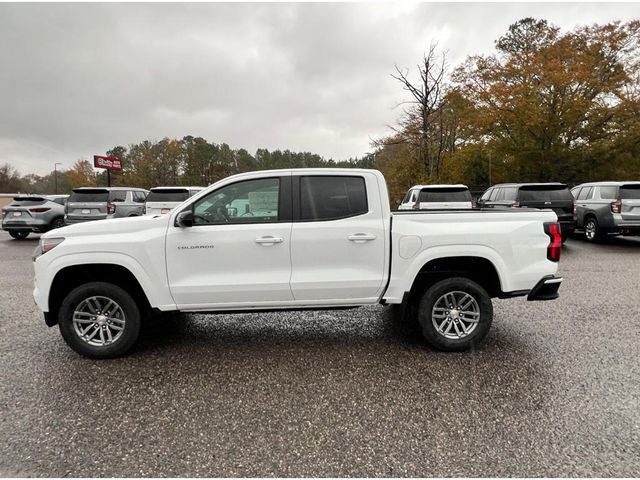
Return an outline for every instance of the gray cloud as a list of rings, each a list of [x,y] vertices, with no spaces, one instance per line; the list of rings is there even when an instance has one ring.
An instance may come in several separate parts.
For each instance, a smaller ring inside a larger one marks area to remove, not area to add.
[[[377,3],[373,4],[0,4],[0,164],[8,160],[23,172],[48,172],[56,161],[68,168],[76,159],[103,152],[114,145],[190,134],[254,151],[259,147],[307,150],[338,159],[367,153],[370,140],[388,132],[387,126],[399,115],[393,107],[404,95],[389,75],[395,63],[412,68],[432,39],[449,52],[450,64],[460,63],[467,54],[491,52],[494,40],[513,22],[525,16],[543,17],[567,29],[577,24],[632,18],[638,9],[635,4],[454,4]]]

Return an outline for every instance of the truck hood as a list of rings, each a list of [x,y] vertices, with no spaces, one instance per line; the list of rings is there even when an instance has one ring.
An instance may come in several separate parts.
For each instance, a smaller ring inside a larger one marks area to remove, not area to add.
[[[144,231],[149,229],[168,225],[170,215],[163,215],[159,216],[143,216],[91,221],[67,226],[53,230],[43,234],[41,238],[77,237],[90,235],[118,233],[133,233],[139,231]]]

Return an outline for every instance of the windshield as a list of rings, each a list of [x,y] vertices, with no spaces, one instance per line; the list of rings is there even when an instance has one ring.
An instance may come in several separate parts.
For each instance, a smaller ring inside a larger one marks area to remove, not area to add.
[[[470,192],[468,189],[459,187],[452,187],[450,188],[438,188],[422,189],[420,193],[419,202],[472,202],[472,197]]]
[[[563,201],[568,200],[572,201],[572,196],[567,186],[547,186],[542,185],[538,186],[525,186],[520,188],[520,201]]]
[[[146,199],[146,202],[181,202],[187,199],[189,196],[187,189],[163,189],[161,190],[151,190],[149,194]]]
[[[103,189],[96,189],[94,190],[83,190],[73,191],[68,200],[68,202],[107,202],[108,198],[108,191]]]
[[[625,185],[620,188],[620,195],[621,199],[640,199],[640,185]]]

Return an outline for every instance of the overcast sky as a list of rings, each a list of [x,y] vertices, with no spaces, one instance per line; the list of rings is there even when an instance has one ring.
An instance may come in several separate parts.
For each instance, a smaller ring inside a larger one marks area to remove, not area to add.
[[[0,164],[8,161],[24,173],[48,173],[58,161],[67,169],[79,158],[89,158],[114,146],[191,134],[253,152],[260,147],[309,151],[339,160],[370,152],[370,140],[385,134],[400,112],[392,107],[404,98],[401,88],[389,75],[396,64],[413,68],[432,39],[449,52],[449,63],[456,65],[469,54],[492,52],[494,40],[505,32],[510,24],[526,16],[542,17],[566,29],[581,24],[639,17],[639,4],[378,4],[277,4],[0,4]]]

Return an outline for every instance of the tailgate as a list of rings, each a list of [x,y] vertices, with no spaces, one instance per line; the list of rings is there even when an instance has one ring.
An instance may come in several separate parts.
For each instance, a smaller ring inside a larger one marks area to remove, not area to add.
[[[525,207],[543,209],[550,209],[554,211],[561,222],[573,221],[573,216],[574,200],[566,185],[528,185],[520,187],[518,198],[521,207]]]
[[[624,222],[636,223],[640,223],[640,184],[629,184],[620,186],[621,215]]]

